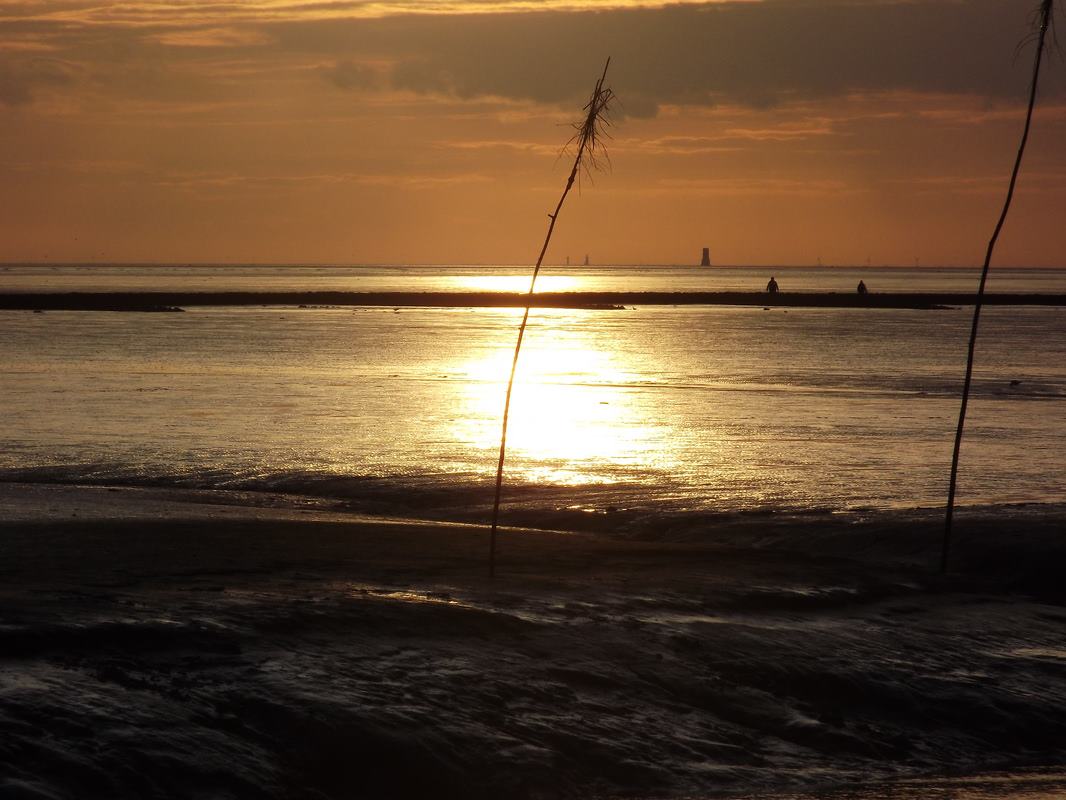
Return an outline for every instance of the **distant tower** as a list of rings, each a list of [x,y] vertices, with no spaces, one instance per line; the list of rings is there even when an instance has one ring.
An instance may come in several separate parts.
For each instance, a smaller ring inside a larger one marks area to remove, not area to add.
[[[584,258],[584,266],[588,266],[590,265],[589,256],[587,253]]]
[[[711,266],[709,251],[709,247],[703,247],[702,252],[702,256],[700,266],[705,267]]]

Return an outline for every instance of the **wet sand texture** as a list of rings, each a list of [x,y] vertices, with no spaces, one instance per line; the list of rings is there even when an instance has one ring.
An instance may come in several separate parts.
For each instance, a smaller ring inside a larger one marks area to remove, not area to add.
[[[48,513],[0,525],[0,797],[634,798],[712,796],[1063,762],[1066,733],[1066,657],[1062,521],[1043,517],[961,521],[956,575],[935,577],[936,520],[725,524],[714,532],[624,540],[603,535],[505,530],[496,581],[485,578],[486,530],[475,526],[360,519],[308,506],[244,508],[225,496],[137,493],[107,520],[108,489],[38,489],[34,501]]]

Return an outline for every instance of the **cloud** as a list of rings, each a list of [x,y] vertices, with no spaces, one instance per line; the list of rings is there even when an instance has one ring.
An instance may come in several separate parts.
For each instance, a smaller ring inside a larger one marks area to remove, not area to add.
[[[324,77],[331,83],[339,88],[348,90],[357,89],[367,89],[376,87],[381,84],[381,76],[377,70],[369,66],[355,63],[349,60],[344,60],[327,69],[322,70]]]
[[[417,174],[413,173],[379,174],[330,172],[313,174],[259,175],[209,173],[171,174],[155,177],[152,181],[155,185],[176,188],[191,189],[241,187],[250,187],[256,189],[272,186],[323,185],[354,185],[402,188],[443,188],[460,184],[472,184],[489,183],[495,180],[490,176],[472,172],[437,174]]]
[[[571,108],[585,95],[607,56],[613,56],[610,79],[619,96],[618,115],[650,119],[664,107],[734,105],[757,109],[848,95],[898,92],[980,96],[995,102],[1024,96],[1028,58],[1014,59],[1015,47],[1027,35],[1028,15],[1018,0],[752,0],[700,3],[596,2],[533,0],[463,3],[447,0],[280,2],[268,0],[220,4],[207,2],[99,4],[74,0],[39,0],[0,8],[0,39],[22,50],[0,50],[6,58],[45,50],[114,86],[120,94],[139,71],[157,84],[173,72],[175,87],[165,90],[188,101],[226,75],[229,95],[266,96],[266,87],[284,77],[310,73],[339,90],[394,90],[462,99],[488,99]],[[47,80],[9,62],[0,75],[3,103],[26,103]],[[1066,69],[1048,69],[1042,88],[1045,96],[1066,94]]]
[[[885,182],[889,184],[906,187],[909,191],[926,194],[943,194],[941,193],[1001,196],[1005,188],[1006,179],[1003,174],[982,175],[978,176],[953,174],[921,177],[889,178]],[[1066,171],[1060,169],[1047,172],[1031,172],[1025,175],[1026,193],[1031,194],[1043,193],[1060,194],[1066,193]]]
[[[256,46],[266,44],[270,41],[270,37],[260,30],[235,27],[207,27],[166,31],[154,37],[162,44],[178,47],[212,47],[210,48]]]
[[[757,3],[735,3],[591,13],[474,16],[459,25],[434,18],[401,21],[412,50],[397,67],[392,77],[397,87],[419,92],[447,92],[460,97],[495,96],[554,103],[571,103],[584,94],[607,54],[612,56],[611,81],[632,116],[649,116],[663,104],[698,105],[737,104],[761,109],[788,102],[858,93],[902,91],[977,95],[995,99],[1022,97],[1025,89],[1028,59],[1012,60],[1016,45],[1025,36],[1028,17],[1014,0],[975,0],[971,2],[789,2],[770,0]],[[1061,69],[1045,81],[1044,92],[1061,94],[1066,87]],[[378,26],[385,33],[401,23],[394,20]]]
[[[652,8],[681,4],[705,4],[709,2],[761,2],[756,0],[235,0],[220,3],[209,0],[186,0],[180,3],[140,2],[136,0],[110,3],[97,0],[16,0],[0,3],[0,17],[15,17],[25,19],[58,19],[70,24],[136,26],[153,25],[165,20],[170,24],[198,25],[243,22],[268,22],[326,20],[373,19],[395,16],[444,16],[555,11],[575,11]]]
[[[810,124],[785,123],[763,128],[728,127],[712,136],[667,135],[645,140],[626,139],[616,142],[614,148],[620,150],[631,149],[660,154],[676,154],[681,155],[732,152],[742,149],[742,145],[753,143],[789,143],[824,137],[844,135],[826,122],[814,125]]]
[[[467,151],[481,151],[496,150],[535,153],[540,155],[559,156],[563,149],[558,145],[547,144],[535,142],[507,140],[457,140],[439,142],[438,146],[444,149]]]
[[[842,181],[833,179],[807,180],[776,178],[761,179],[739,178],[675,178],[658,180],[651,192],[674,196],[681,194],[715,196],[759,196],[781,195],[805,197],[836,196],[864,193],[869,189],[852,186]]]
[[[36,92],[44,88],[69,85],[74,82],[74,67],[60,60],[48,58],[2,58],[0,62],[0,103],[9,106],[23,105],[32,101]]]

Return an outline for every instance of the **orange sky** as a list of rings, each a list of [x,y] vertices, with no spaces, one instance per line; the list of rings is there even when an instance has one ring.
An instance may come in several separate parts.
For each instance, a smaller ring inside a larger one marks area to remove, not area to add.
[[[549,262],[590,253],[596,263],[688,263],[707,245],[718,264],[814,263],[979,264],[1002,198],[1020,129],[1032,48],[1014,56],[1028,24],[1028,3],[1017,0],[774,0],[672,4],[546,0],[463,2],[456,0],[236,0],[225,4],[9,0],[0,4],[0,260],[412,263],[528,263],[535,255],[568,166],[557,155],[606,55],[613,56],[610,81],[621,101],[610,149],[614,169],[572,197],[560,221]],[[1019,190],[996,264],[1066,266],[1066,66],[1061,55],[1050,59]]]

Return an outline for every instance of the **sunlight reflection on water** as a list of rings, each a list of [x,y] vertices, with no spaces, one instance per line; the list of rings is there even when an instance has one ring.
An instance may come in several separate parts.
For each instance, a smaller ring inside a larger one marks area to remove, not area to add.
[[[669,469],[674,461],[670,444],[674,439],[669,426],[651,422],[636,399],[632,384],[640,380],[639,373],[621,366],[617,355],[603,348],[603,343],[591,331],[575,326],[553,334],[550,348],[534,341],[538,332],[531,332],[529,344],[521,356],[513,395],[508,434],[508,451],[529,464],[521,470],[528,479],[563,484],[612,483],[615,479],[608,467]],[[454,371],[466,379],[459,391],[460,412],[452,432],[457,440],[487,450],[498,446],[504,387],[499,378],[508,374],[513,351],[504,345],[485,358],[460,364]]]
[[[10,474],[120,483],[131,481],[336,493],[342,497],[376,486],[408,497],[412,486],[466,504],[495,473],[503,402],[521,311],[516,309],[193,308],[183,315],[144,315],[68,312],[0,314],[7,369],[0,396],[7,418],[0,468]],[[950,449],[967,316],[954,312],[794,309],[789,313],[744,308],[647,306],[621,311],[536,309],[523,346],[512,407],[507,464],[507,490],[560,490],[544,502],[601,511],[613,507],[664,510],[827,509],[922,506],[941,503]],[[1061,501],[1066,438],[1061,408],[1066,392],[1066,316],[1061,309],[988,309],[959,485],[962,503]]]
[[[495,274],[460,276],[455,278],[448,290],[480,292],[484,291],[503,292],[528,292],[531,280],[531,272],[525,271],[518,274]],[[570,275],[557,275],[541,274],[537,279],[535,286],[535,293],[552,292],[571,292],[587,290],[587,279]]]

